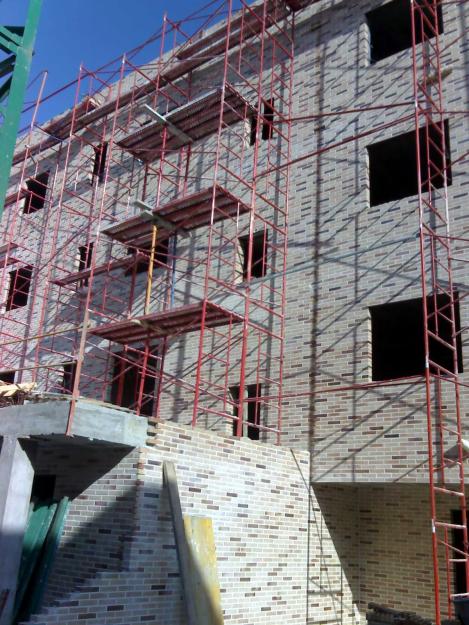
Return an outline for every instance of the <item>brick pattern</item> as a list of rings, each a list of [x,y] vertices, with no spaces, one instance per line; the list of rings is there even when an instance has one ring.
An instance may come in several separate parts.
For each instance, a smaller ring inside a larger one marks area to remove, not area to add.
[[[298,466],[290,451],[185,429],[191,418],[193,394],[168,382],[163,391],[161,417],[177,423],[149,423],[149,447],[127,458],[110,457],[110,467],[96,460],[88,483],[79,482],[49,591],[50,605],[45,615],[32,619],[39,625],[66,625],[87,619],[91,623],[132,623],[161,620],[170,625],[183,620],[176,560],[167,504],[161,485],[161,461],[172,458],[177,464],[184,510],[199,514],[209,514],[214,518],[225,620],[235,623],[354,623],[369,600],[433,615],[427,493],[425,397],[421,382],[364,390],[338,389],[371,381],[371,346],[369,306],[420,296],[415,197],[371,208],[366,147],[372,142],[412,130],[411,120],[328,151],[293,168],[291,186],[285,365],[285,392],[310,392],[312,396],[284,400],[284,445],[297,449]],[[297,18],[294,116],[409,101],[412,93],[410,49],[370,66],[365,13],[386,0],[352,0],[348,2],[320,2],[300,13]],[[293,157],[325,147],[352,135],[398,119],[404,109],[390,108],[294,124]],[[445,66],[452,70],[444,82],[447,101],[454,110],[466,108],[467,45],[460,35],[468,16],[466,6],[443,5]],[[168,371],[193,383],[198,343],[197,334],[173,342],[166,361]],[[464,160],[454,166],[449,198],[453,222],[462,232],[467,225],[467,176]],[[40,460],[48,471],[62,472],[67,485],[87,466],[90,451],[54,453]],[[451,119],[450,136],[453,162],[468,151],[469,119]],[[34,329],[45,285],[38,280],[35,310],[14,310],[3,327],[15,335],[19,320]],[[105,368],[97,341],[85,362],[85,374],[96,374]],[[193,260],[206,250],[206,233],[198,233],[194,241],[179,250]],[[47,153],[41,166],[57,173],[60,188],[62,160]],[[207,418],[198,425],[229,435],[230,423]],[[239,379],[239,351],[235,346],[227,383],[236,385]],[[195,89],[217,72],[213,67],[193,73]],[[455,284],[467,284],[467,266],[455,262]],[[190,173],[211,169],[206,156],[194,159]],[[197,294],[197,280],[181,289],[179,302]],[[75,295],[61,300],[61,311],[69,311],[73,323]],[[16,367],[22,357],[12,348],[4,368]],[[461,326],[469,326],[469,303],[461,302]],[[257,361],[247,360],[247,383],[255,380]],[[98,537],[88,532],[97,517],[106,520]],[[40,227],[29,234],[46,251],[50,239],[39,237]],[[211,381],[218,384],[223,375],[212,362]],[[70,343],[57,337],[55,347],[67,353]],[[143,281],[140,277],[135,312],[142,303]],[[462,392],[463,416],[468,417],[467,389]],[[69,226],[79,230],[87,221],[78,216]],[[92,190],[81,180],[80,192],[89,200]],[[5,225],[10,227],[11,211],[6,210]],[[33,216],[39,227],[44,213]],[[79,591],[73,592],[76,583],[86,583]],[[50,309],[47,318],[49,324],[56,310]],[[122,188],[129,182],[122,173]],[[103,543],[109,528],[112,538]],[[214,147],[212,138],[203,147]],[[115,518],[106,512],[116,508]],[[137,188],[142,175],[136,172]],[[21,218],[17,230],[23,234]]]
[[[284,443],[313,453],[313,475],[315,482],[376,482],[397,479],[413,482],[426,482],[426,430],[423,385],[418,383],[369,390],[330,390],[371,381],[371,346],[369,306],[420,296],[415,196],[370,208],[367,151],[368,144],[412,129],[412,119],[345,145],[293,167],[291,182],[285,364],[285,392],[312,392],[311,397],[285,400],[283,414]],[[408,100],[412,93],[410,49],[370,66],[368,58],[369,44],[365,13],[385,0],[357,0],[353,2],[318,3],[297,15],[294,98],[294,116],[368,106],[371,102],[386,105]],[[404,109],[398,107],[326,118],[293,125],[293,157],[330,145],[349,136],[401,118]],[[449,4],[443,7],[444,34],[441,39],[445,65],[453,70],[444,82],[446,100],[455,109],[465,109],[462,87],[468,71],[464,59],[464,39],[458,39],[468,9]],[[167,371],[193,385],[199,338],[196,333],[171,343],[165,363]],[[192,418],[193,392],[168,382],[164,385],[160,416],[186,425]],[[465,169],[463,160],[453,166],[453,184],[448,190],[453,222],[462,231],[467,220]],[[84,367],[83,394],[109,400],[91,384],[91,376],[103,376],[107,365],[99,341],[91,341]],[[210,384],[239,384],[239,349],[235,344],[230,355],[232,365],[228,373],[214,360],[203,371]],[[467,151],[468,118],[453,117],[450,124],[451,155],[454,162]],[[200,230],[190,243],[180,241],[179,253],[195,260],[205,253],[208,233]],[[119,194],[128,182],[128,155],[115,153],[121,164],[112,164],[116,189],[108,188],[109,197]],[[38,280],[35,310],[14,310],[9,316],[34,327],[42,304],[43,283]],[[216,65],[193,72],[194,93],[199,93],[216,79],[218,69]],[[177,287],[179,301],[189,301],[200,293],[198,270],[190,284],[183,281]],[[229,434],[231,422],[207,416],[198,425]],[[191,162],[190,178],[210,169],[210,157],[203,153]],[[45,153],[41,167],[56,171],[60,190],[62,160]],[[77,296],[63,295],[59,311],[70,311],[70,322],[75,322]],[[254,355],[246,364],[247,383],[254,383],[259,366]],[[467,265],[455,262],[455,285],[466,282]],[[64,229],[64,238],[71,228],[83,228],[87,219],[76,216]],[[54,338],[54,346],[65,353],[70,350],[70,338]],[[140,275],[134,312],[142,308],[144,285]],[[40,249],[47,250],[50,240],[38,237],[39,227],[30,232]],[[12,349],[4,368],[17,367],[21,356]],[[461,326],[469,324],[469,310],[465,299],[461,304]],[[92,191],[88,181],[81,181],[78,191],[90,200]],[[260,347],[275,364],[276,346],[265,344]],[[266,145],[262,141],[259,168],[267,164]],[[267,407],[261,412],[264,423],[274,423]],[[272,379],[277,379],[277,364],[263,373]],[[201,143],[201,151],[213,149],[212,137]],[[221,180],[235,193],[243,194],[239,185]],[[8,334],[18,333],[18,324],[5,324]],[[138,189],[143,173],[137,168],[133,181]],[[149,421],[149,445],[155,433],[154,420]],[[105,279],[98,278],[94,287],[99,295]],[[155,289],[153,306],[161,302],[161,292]],[[45,211],[32,215],[40,226]],[[463,413],[467,412],[467,391],[463,392]],[[207,337],[204,351],[209,354],[213,346]],[[103,246],[99,260],[104,260],[109,249]],[[56,310],[53,306],[47,319],[50,325]],[[23,233],[23,219],[16,224],[18,233]],[[206,407],[227,410],[227,405],[210,405]],[[279,280],[273,277],[270,284],[279,289]],[[59,266],[67,262],[63,254],[58,261]],[[177,269],[183,273],[187,264],[181,263]],[[120,216],[121,205],[111,207]],[[116,295],[124,301],[126,289]],[[12,214],[6,210],[5,226]],[[155,193],[150,181],[148,194]],[[248,166],[242,175],[251,175]],[[80,161],[84,154],[73,154]],[[54,211],[56,196],[49,210]],[[270,442],[268,433],[261,438]]]
[[[106,450],[66,445],[50,447],[46,445],[39,448],[35,464],[35,474],[56,476],[54,497],[58,499],[67,496],[71,501],[60,549],[55,559],[53,571],[48,583],[45,605],[64,597],[87,580],[94,577],[98,571],[117,571],[127,564],[128,546],[135,529],[136,469],[139,453],[112,449]]]
[[[431,536],[429,516],[429,494],[427,485],[412,485],[382,485],[358,490],[360,505],[360,541],[359,545],[360,569],[360,602],[363,607],[375,596],[379,596],[382,603],[404,610],[411,610],[429,618],[434,618],[434,594],[431,549]],[[442,612],[446,615],[447,603],[445,560],[441,551],[440,568],[441,600]],[[451,518],[451,510],[457,508],[457,502],[446,501],[444,505],[440,503],[439,519],[449,522]],[[453,570],[451,570],[450,589],[454,592]],[[448,538],[452,543],[452,534],[450,530]]]
[[[420,296],[416,196],[370,208],[366,145],[413,129],[411,120],[329,151],[294,168],[292,179],[289,266],[287,279],[288,315],[286,326],[286,390],[316,393],[309,399],[292,399],[284,405],[285,444],[311,449],[314,481],[326,482],[378,482],[396,479],[419,483],[427,480],[426,451],[425,394],[421,383],[363,390],[332,390],[371,381],[371,346],[369,306]],[[365,12],[384,2],[364,1],[316,5],[299,18],[296,33],[297,58],[296,63],[295,115],[400,102],[412,98],[411,50],[405,50],[374,65],[367,63],[368,37]],[[404,109],[390,109],[358,114],[341,115],[294,126],[295,154],[299,155],[337,142],[347,137],[399,119]],[[444,63],[454,68],[464,46],[447,46],[464,25],[463,13],[444,6],[444,30],[441,46],[446,49]],[[449,199],[454,229],[463,231],[467,218],[462,201],[467,183],[465,169],[456,164]],[[468,121],[454,116],[450,121],[451,154],[454,161],[467,150]],[[467,72],[461,65],[444,83],[447,102],[460,102],[460,84]],[[466,283],[467,266],[455,264],[455,283]],[[468,317],[467,304],[461,303],[462,320]],[[463,414],[467,414],[467,392],[463,392]]]
[[[429,514],[429,486],[422,484],[382,484],[355,486],[317,485],[314,489],[322,515],[321,520],[327,528],[328,536],[337,554],[335,574],[346,580],[350,588],[353,602],[363,616],[370,601],[400,610],[413,611],[427,618],[434,619],[434,598],[433,571]],[[447,615],[446,575],[444,558],[440,560],[441,603],[443,615]],[[439,519],[450,522],[451,510],[457,507],[456,502],[448,502],[439,509]],[[337,596],[331,599],[330,610],[340,604]],[[334,573],[334,562],[329,560],[327,574]],[[454,570],[450,574],[450,587],[454,593]],[[448,541],[454,540],[450,531]]]
[[[38,625],[71,625],[84,620],[94,624],[109,623],[140,623],[149,620],[171,624],[183,621],[180,582],[168,501],[162,482],[162,464],[165,459],[175,462],[184,514],[211,516],[214,527],[221,592],[225,622],[254,624],[350,622],[352,596],[345,578],[340,575],[336,551],[314,495],[308,488],[309,462],[307,454],[244,440],[236,440],[163,422],[157,427],[157,447],[140,449],[121,459],[81,492],[74,500],[49,588],[50,602],[44,612],[31,620]],[[126,539],[126,557],[121,559],[121,565],[89,572],[89,577],[75,590],[62,578],[69,593],[57,594],[56,582],[66,570],[63,565],[68,559],[68,572],[78,566],[77,552],[81,549],[83,561],[89,557],[90,520],[97,520],[96,527],[119,527],[120,537]],[[114,479],[127,491],[135,489],[131,498],[134,509],[134,523],[130,529],[127,508],[106,505],[103,512],[96,514],[96,507],[107,498]],[[88,519],[78,527],[76,519],[79,512]],[[50,456],[49,467],[60,475],[61,465],[55,467]],[[82,461],[88,465],[88,452],[82,451]],[[329,607],[334,596],[334,608]]]
[[[175,462],[184,514],[210,516],[214,523],[224,622],[243,623],[287,623],[358,625],[370,600],[398,609],[413,610],[431,619],[433,615],[433,593],[430,536],[428,529],[428,486],[420,484],[342,485],[323,484],[307,489],[310,467],[307,453],[236,440],[163,422],[157,428],[157,447],[140,449],[124,456],[116,453],[104,463],[97,463],[97,454],[84,449],[80,452],[82,467],[94,465],[88,476],[64,491],[69,450],[42,454],[38,467],[57,473],[57,494],[66,492],[74,498],[48,588],[45,611],[31,620],[38,625],[72,625],[86,619],[93,623],[139,623],[162,618],[170,624],[182,622],[184,611],[168,500],[162,484],[162,464],[165,459]],[[93,549],[101,549],[93,540],[93,533],[114,532],[114,542],[124,541],[125,549],[121,560],[103,563]],[[129,509],[119,506],[111,492],[115,481],[124,485]],[[449,521],[451,509],[449,505],[439,516]],[[111,496],[114,500],[113,506],[106,503],[104,510],[98,507]],[[440,572],[444,588],[445,571]]]

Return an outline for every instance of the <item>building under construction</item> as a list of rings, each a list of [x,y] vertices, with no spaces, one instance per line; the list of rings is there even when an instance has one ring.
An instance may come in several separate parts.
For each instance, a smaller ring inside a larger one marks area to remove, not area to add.
[[[469,3],[462,0],[265,0],[251,5],[242,0],[213,0],[181,22],[165,18],[159,31],[139,48],[95,71],[82,67],[67,88],[71,108],[46,123],[39,122],[46,91],[41,85],[27,131],[19,137],[1,227],[0,254],[0,415],[1,625],[29,622],[44,625],[164,623],[198,625],[357,625],[364,622],[370,601],[441,625],[469,596],[469,565],[464,468],[469,449],[465,330],[469,325],[468,215]],[[395,612],[378,612],[370,618],[392,623]]]

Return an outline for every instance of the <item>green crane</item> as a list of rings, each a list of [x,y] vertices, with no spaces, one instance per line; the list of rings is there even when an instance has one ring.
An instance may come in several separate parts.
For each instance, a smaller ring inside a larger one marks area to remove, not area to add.
[[[0,86],[0,220],[3,213],[4,205],[16,142],[27,85],[41,8],[42,0],[30,0],[26,22],[25,26],[0,26],[0,50],[7,55],[0,63]]]

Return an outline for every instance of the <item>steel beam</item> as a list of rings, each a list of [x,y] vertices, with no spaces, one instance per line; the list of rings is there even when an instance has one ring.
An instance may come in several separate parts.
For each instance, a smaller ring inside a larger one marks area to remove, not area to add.
[[[147,104],[144,104],[144,109],[160,124],[164,127],[167,127],[170,132],[177,137],[182,141],[186,143],[192,143],[194,139],[187,134],[181,130],[169,120],[151,107]]]
[[[0,127],[0,219],[3,213],[4,205],[21,116],[31,63],[42,3],[42,0],[30,0],[26,23],[24,27],[12,27],[0,26],[0,50],[11,54],[6,65],[11,66],[12,72],[0,89],[0,103],[8,97],[7,105],[0,108],[0,115],[4,118]],[[3,66],[3,70],[5,75],[7,67]]]

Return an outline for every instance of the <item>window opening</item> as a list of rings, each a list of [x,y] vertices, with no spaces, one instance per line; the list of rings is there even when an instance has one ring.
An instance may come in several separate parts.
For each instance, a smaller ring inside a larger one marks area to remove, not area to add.
[[[395,54],[401,51],[412,47],[412,33],[410,0],[394,0],[376,8],[366,14],[366,19],[369,31],[370,49],[370,60],[372,64]],[[430,7],[424,6],[422,12],[425,17],[424,22],[425,38],[430,38],[435,36],[433,25],[434,19]],[[439,34],[443,33],[442,5],[438,3],[436,26]],[[419,27],[416,32],[416,43],[422,43],[422,32]],[[416,0],[417,5],[421,4],[422,0]]]
[[[261,136],[262,140],[270,140],[273,135],[274,107],[275,100],[272,98],[264,102],[264,110],[263,117],[262,132]]]
[[[250,278],[259,278],[265,276],[267,272],[267,264],[266,260],[267,250],[268,235],[266,230],[253,234],[252,253],[250,268]],[[243,280],[248,280],[249,276],[249,235],[239,237],[239,247],[241,259]]]
[[[26,214],[30,214],[42,209],[43,209],[47,192],[50,171],[46,171],[26,181],[26,185],[27,189],[26,194],[23,212]]]
[[[131,275],[134,271],[138,274],[148,271],[150,256],[150,249],[149,245],[142,248],[129,247],[127,251],[128,255],[135,255],[140,251],[148,255],[139,259],[135,268],[133,266],[126,270],[125,275]],[[155,268],[158,268],[161,264],[166,265],[168,264],[169,245],[169,239],[157,240],[155,251]]]
[[[63,371],[61,383],[61,389],[63,393],[72,393],[74,384],[75,383],[77,363],[74,360],[73,362],[63,363]]]
[[[6,371],[0,372],[0,381],[7,384],[14,384],[15,382],[16,371],[14,370],[9,370],[11,371]]]
[[[104,177],[106,166],[108,144],[107,142],[93,147],[94,151],[94,159],[92,176],[93,182],[97,179],[99,184],[100,184],[104,181]]]
[[[92,257],[93,252],[94,242],[90,242],[86,245],[78,247],[77,261],[78,271],[79,272],[85,271],[91,267]],[[82,278],[78,283],[78,287],[85,287],[88,285],[89,279],[87,278]]]
[[[247,401],[244,402],[245,412],[247,418],[243,426],[243,436],[245,429],[247,420],[247,428],[246,433],[248,438],[252,440],[260,440],[260,430],[258,426],[260,423],[260,412],[261,404],[259,400],[261,396],[261,384],[252,384],[245,386],[245,393]],[[230,393],[234,404],[233,409],[233,434],[235,436],[237,432],[237,427],[239,415],[238,410],[239,394],[240,386],[234,386],[230,388]]]
[[[369,166],[370,205],[374,206],[418,194],[418,188],[415,132],[411,131],[373,144],[368,146]],[[448,186],[452,184],[452,179],[450,155],[450,142],[448,121],[446,119],[443,126],[445,140],[446,156],[443,155],[442,146],[441,124],[429,127],[429,152],[431,185],[435,188],[441,188],[444,184],[444,176],[442,172],[446,163],[446,177]],[[424,188],[428,183],[428,169],[426,131],[425,126],[419,130],[419,137],[421,157],[421,177]]]
[[[275,99],[271,98],[263,102],[263,107],[262,122],[260,126],[262,140],[270,140],[273,136],[274,106]],[[250,119],[249,145],[251,146],[255,145],[257,139],[258,119],[258,115],[253,114]]]
[[[422,297],[409,300],[370,307],[372,342],[372,379],[377,381],[425,374],[424,331]],[[450,316],[448,295],[442,294],[437,297],[437,315],[435,313],[433,296],[428,296],[427,301],[430,331],[436,332],[436,319],[438,314],[439,337],[451,345],[451,323],[444,318]],[[440,341],[430,337],[430,360],[449,371],[453,371],[453,351]],[[460,331],[459,297],[455,293],[455,321],[457,337],[458,370],[463,372],[462,345]]]
[[[142,368],[140,364],[141,359],[137,360],[127,352],[121,352],[115,355],[111,391],[111,403],[123,407],[133,410],[137,409],[138,400],[140,385],[142,377]],[[147,416],[152,416],[154,407],[154,397],[156,381],[156,376],[158,369],[158,362],[155,355],[150,355],[147,362],[146,373],[144,380],[142,400],[140,410],[140,414]]]
[[[257,134],[257,127],[258,119],[257,115],[252,115],[250,119],[250,125],[249,144],[250,146],[254,146],[256,142]]]
[[[27,305],[31,283],[33,268],[30,264],[26,266],[10,272],[10,277],[9,286],[6,304],[6,311],[13,310]]]

